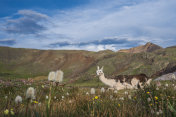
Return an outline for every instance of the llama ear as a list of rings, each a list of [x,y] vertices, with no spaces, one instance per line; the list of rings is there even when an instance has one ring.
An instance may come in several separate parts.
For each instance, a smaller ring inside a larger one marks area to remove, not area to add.
[[[99,66],[97,66],[97,70],[99,70]]]
[[[103,67],[104,69],[103,65],[101,69],[103,72]]]

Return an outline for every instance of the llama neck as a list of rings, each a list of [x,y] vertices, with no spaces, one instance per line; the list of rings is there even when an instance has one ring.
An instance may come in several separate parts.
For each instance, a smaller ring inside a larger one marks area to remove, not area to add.
[[[99,79],[105,84],[111,87],[113,87],[113,86],[115,82],[111,79],[109,79],[105,78],[104,74],[103,74],[99,76]]]

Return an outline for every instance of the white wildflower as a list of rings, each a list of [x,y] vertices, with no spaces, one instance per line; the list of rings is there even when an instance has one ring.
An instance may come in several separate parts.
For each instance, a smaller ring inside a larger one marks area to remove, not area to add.
[[[115,94],[119,92],[117,91],[116,89],[114,92]]]
[[[86,95],[89,95],[88,91],[87,93],[86,91]]]
[[[5,96],[5,100],[6,99],[9,97]]]
[[[48,99],[49,98],[46,94],[46,99]]]
[[[128,95],[128,92],[126,91],[123,93],[126,95]]]
[[[156,115],[159,115],[160,113],[161,112],[156,112]]]
[[[168,87],[169,86],[166,82],[165,86]]]
[[[154,110],[152,108],[151,113],[154,114]]]
[[[103,86],[100,91],[102,94],[103,92],[104,94],[105,90]]]
[[[69,96],[69,93],[67,91],[66,95]]]
[[[55,74],[55,78],[54,81],[57,82],[61,83],[63,80],[63,75],[64,75],[63,71],[59,70],[57,70]]]
[[[159,112],[161,114],[164,112],[160,109]]]
[[[48,76],[48,81],[54,81],[55,79],[56,74],[55,73],[54,71],[51,71]]]
[[[22,97],[18,95],[17,97],[16,95],[15,102],[17,104],[22,103]]]
[[[175,86],[175,84],[172,84],[172,86]]]
[[[124,100],[124,97],[121,97],[118,99],[123,100]]]
[[[41,106],[41,102],[37,104],[39,105],[37,106]]]
[[[95,89],[93,88],[91,88],[90,92],[92,95],[95,94]]]
[[[35,99],[35,89],[33,87],[29,87],[26,92],[26,98],[29,99]]]
[[[112,97],[114,96],[110,95],[110,99],[114,98]]]
[[[54,96],[54,99],[56,99],[56,96]]]
[[[70,101],[69,99],[69,103],[72,103],[71,99]]]
[[[131,95],[128,95],[128,99],[131,99]]]
[[[157,87],[156,90],[159,90],[159,87]]]
[[[62,96],[62,99],[64,99],[64,96]]]
[[[151,100],[151,98],[147,98],[147,101],[150,102]]]

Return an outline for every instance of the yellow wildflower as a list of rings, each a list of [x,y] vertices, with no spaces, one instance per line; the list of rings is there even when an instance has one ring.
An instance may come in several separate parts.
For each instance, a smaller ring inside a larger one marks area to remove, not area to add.
[[[136,97],[133,98],[136,99]]]
[[[5,115],[8,115],[9,114],[9,110],[7,108],[4,112]]]
[[[44,88],[44,85],[42,85],[42,88]]]
[[[38,102],[37,101],[33,101],[33,103],[38,104]]]
[[[15,113],[14,114],[13,110],[10,111],[11,115],[14,115]]]
[[[120,107],[120,104],[117,105]]]
[[[150,94],[150,92],[147,92],[147,94]]]
[[[95,96],[95,99],[98,99],[98,96]]]
[[[153,97],[156,99],[154,100],[158,100],[158,97],[157,96]]]
[[[152,104],[149,105],[152,106]]]

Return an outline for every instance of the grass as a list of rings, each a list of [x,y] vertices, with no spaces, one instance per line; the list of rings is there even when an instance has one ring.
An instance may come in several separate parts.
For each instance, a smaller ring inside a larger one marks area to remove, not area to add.
[[[164,116],[171,117],[176,116],[176,92],[175,94],[176,88],[176,82],[162,82],[160,87],[154,83],[150,86],[143,89],[133,90],[121,90],[116,93],[112,91],[107,91],[107,89],[105,93],[100,93],[100,88],[96,88],[96,93],[92,95],[90,93],[90,88],[83,88],[75,86],[53,86],[47,81],[43,81],[27,82],[19,80],[14,80],[10,81],[6,80],[1,80],[0,89],[1,94],[0,101],[1,102],[0,109],[0,116],[25,117],[23,116],[31,117],[76,117],[80,116],[89,117],[101,117],[105,116],[110,117],[114,116],[123,117],[143,117]],[[27,99],[25,97],[25,93],[28,87],[34,87],[36,92],[36,98],[32,100],[28,103]],[[22,96],[23,102],[17,105],[14,100],[17,95]],[[87,91],[90,94],[86,94]],[[46,99],[46,96],[50,97]]]

